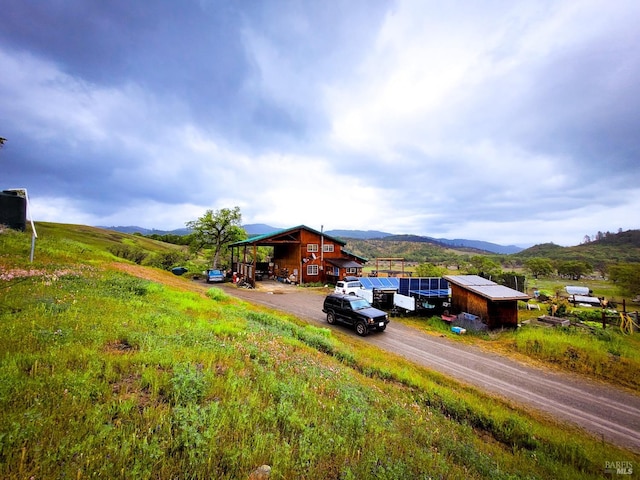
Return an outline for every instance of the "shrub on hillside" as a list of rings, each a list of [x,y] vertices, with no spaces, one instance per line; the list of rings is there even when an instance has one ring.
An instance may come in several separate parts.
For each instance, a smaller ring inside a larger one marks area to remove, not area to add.
[[[182,265],[189,260],[189,255],[178,251],[169,251],[171,252],[157,253],[147,256],[143,265],[159,268],[166,270],[169,270],[174,267]]]
[[[116,256],[133,262],[140,265],[144,261],[148,254],[143,250],[139,248],[121,244],[113,245],[108,248],[109,252]]]
[[[226,300],[229,298],[227,294],[222,290],[219,288],[210,288],[206,293],[207,297],[208,297],[215,301],[221,301]]]

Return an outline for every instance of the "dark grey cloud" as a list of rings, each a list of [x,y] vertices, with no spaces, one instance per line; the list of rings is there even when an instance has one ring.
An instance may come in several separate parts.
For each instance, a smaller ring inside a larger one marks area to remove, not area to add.
[[[100,86],[123,85],[133,83],[162,97],[179,98],[198,119],[220,126],[232,116],[240,95],[244,79],[250,74],[251,64],[246,55],[241,39],[242,15],[235,7],[236,2],[221,1],[202,9],[200,2],[124,2],[118,1],[96,2],[28,2],[12,1],[5,9],[9,14],[9,20],[0,31],[3,43],[53,62],[66,74]]]
[[[26,2],[10,0],[3,10],[9,12],[0,29],[0,39],[4,44],[54,62],[64,73],[101,86],[123,85],[133,83],[161,97],[179,100],[184,103],[190,117],[228,135],[240,138],[255,135],[267,143],[269,135],[283,133],[295,136],[303,135],[308,128],[323,124],[307,113],[308,109],[315,117],[321,113],[312,100],[317,86],[345,68],[344,61],[354,59],[358,45],[371,39],[371,24],[365,30],[357,23],[362,20],[379,22],[382,17],[381,2],[344,2],[303,5],[296,2],[238,2],[226,0],[170,2],[166,1],[135,3],[113,0],[102,2]],[[262,74],[248,43],[248,39],[263,39],[296,77],[291,80],[305,97],[292,106],[259,88]]]
[[[24,49],[57,62],[65,73],[97,83],[105,84],[122,83],[132,78],[153,87],[178,88],[185,91],[192,87],[198,89],[210,82],[214,88],[224,87],[232,91],[247,69],[240,37],[241,19],[234,2],[221,1],[211,8],[201,9],[199,2],[157,2],[133,3],[114,0],[101,2],[66,1],[62,2],[25,2],[9,0],[5,6],[7,21],[0,32],[3,42],[16,48]]]
[[[47,219],[93,223],[142,223],[147,227],[178,228],[206,208],[240,205],[247,221],[382,230],[519,243],[554,240],[563,243],[577,242],[592,231],[635,227],[632,214],[638,207],[640,100],[639,7],[630,1],[588,3],[541,1],[442,4],[437,2],[333,1],[328,2],[203,0],[139,2],[5,1],[0,31],[0,135],[10,140],[0,152],[1,187],[27,186]],[[358,225],[350,211],[335,208],[335,196],[358,207]],[[305,195],[314,192],[314,209],[305,208]]]

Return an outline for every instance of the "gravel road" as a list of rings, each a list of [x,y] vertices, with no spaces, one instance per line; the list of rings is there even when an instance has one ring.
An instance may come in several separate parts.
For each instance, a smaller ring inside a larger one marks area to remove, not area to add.
[[[392,320],[384,333],[374,332],[361,340],[402,356],[415,363],[432,369],[518,404],[528,405],[557,419],[571,423],[591,433],[598,438],[640,453],[640,397],[614,387],[571,375],[528,366],[502,356],[489,353],[439,337],[428,335]],[[322,309],[324,295],[278,284],[271,285],[265,281],[255,290],[242,289],[226,283],[223,287],[229,294],[252,303],[263,305],[291,314],[315,324],[329,327]],[[347,327],[330,326],[354,337],[360,338]]]

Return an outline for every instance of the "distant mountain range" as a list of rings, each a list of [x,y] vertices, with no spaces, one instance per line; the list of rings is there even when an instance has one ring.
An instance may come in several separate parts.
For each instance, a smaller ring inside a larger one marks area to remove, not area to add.
[[[129,234],[139,233],[146,236],[154,234],[161,235],[171,234],[178,235],[186,235],[191,232],[186,228],[177,229],[168,231],[169,230],[148,229],[143,227],[135,226],[97,226],[97,228],[101,228]]]
[[[463,239],[457,239],[435,238],[426,236],[408,235],[399,235],[381,231],[373,230],[328,230],[323,232],[330,236],[345,239],[356,239],[363,240],[380,239],[394,241],[402,241],[428,243],[435,243],[447,247],[470,248],[500,254],[513,254],[524,250],[523,248],[513,245],[506,246],[484,241]],[[245,230],[250,235],[260,235],[276,231],[280,229],[264,224],[243,225]]]
[[[435,238],[426,236],[408,235],[390,235],[383,238],[385,240],[403,241],[427,243],[434,243],[439,244],[445,247],[462,248],[468,248],[500,254],[511,254],[518,253],[524,250],[523,248],[513,245],[506,246],[484,241],[464,239],[457,239]]]
[[[375,230],[328,230],[324,232],[329,236],[344,239],[356,239],[363,240],[380,239],[392,241],[400,241],[430,243],[440,244],[445,247],[470,248],[500,254],[512,254],[520,252],[525,249],[514,245],[506,246],[484,241],[464,239],[457,239],[435,238],[426,236],[410,235],[401,235]],[[160,235],[170,234],[183,235],[189,234],[189,230],[185,228],[168,231],[163,230],[151,229],[135,226],[112,226],[103,228],[129,234],[138,233],[145,235],[155,234]],[[284,229],[264,224],[248,224],[243,226],[248,235],[261,235]]]

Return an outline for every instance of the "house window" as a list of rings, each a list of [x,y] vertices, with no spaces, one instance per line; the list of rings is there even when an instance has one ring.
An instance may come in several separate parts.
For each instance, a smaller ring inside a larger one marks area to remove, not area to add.
[[[307,244],[307,252],[318,252],[318,244]]]
[[[324,244],[323,247],[323,252],[331,253],[334,252],[334,245],[332,244]]]
[[[357,270],[359,270],[355,267],[348,267],[350,268],[346,268],[346,273],[349,274],[353,274],[353,275],[357,274]]]
[[[312,276],[317,276],[318,274],[318,265],[307,265],[307,275]]]

